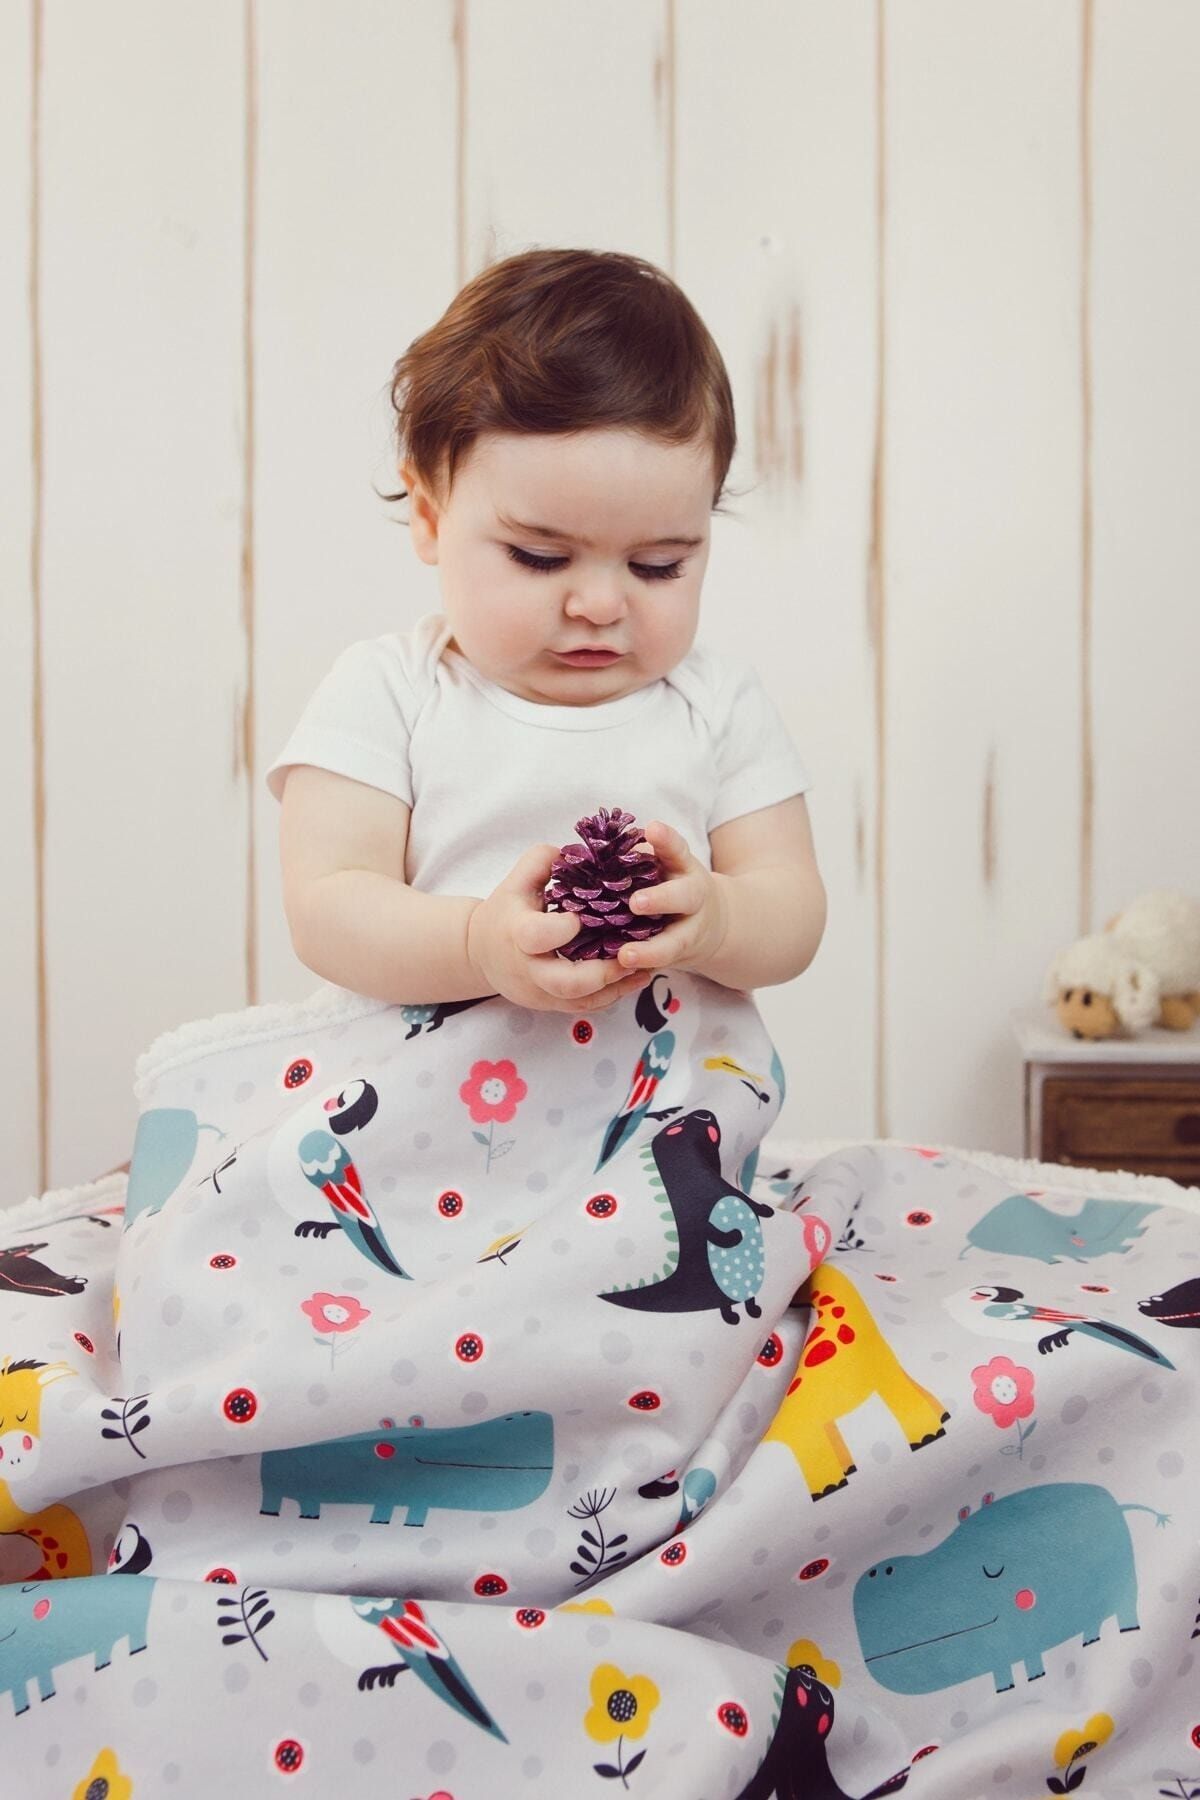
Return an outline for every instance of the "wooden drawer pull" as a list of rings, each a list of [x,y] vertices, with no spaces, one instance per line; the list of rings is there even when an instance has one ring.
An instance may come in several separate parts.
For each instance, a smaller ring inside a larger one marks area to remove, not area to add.
[[[1200,1113],[1188,1113],[1180,1116],[1176,1121],[1175,1130],[1176,1139],[1182,1144],[1200,1144]]]

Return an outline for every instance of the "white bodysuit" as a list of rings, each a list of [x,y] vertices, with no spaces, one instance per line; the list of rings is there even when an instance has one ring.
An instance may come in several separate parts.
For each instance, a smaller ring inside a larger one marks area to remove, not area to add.
[[[353,642],[342,651],[313,694],[265,779],[272,794],[281,799],[287,767],[301,762],[322,767],[388,792],[412,808],[404,871],[407,884],[428,892],[488,896],[530,844],[570,840],[576,819],[606,806],[631,811],[641,825],[656,817],[678,829],[701,864],[711,866],[708,834],[723,823],[810,789],[813,782],[774,704],[751,665],[719,657],[698,643],[669,674],[619,699],[588,706],[542,705],[487,680],[457,649],[447,649],[452,630],[443,613],[427,613],[412,630]]]

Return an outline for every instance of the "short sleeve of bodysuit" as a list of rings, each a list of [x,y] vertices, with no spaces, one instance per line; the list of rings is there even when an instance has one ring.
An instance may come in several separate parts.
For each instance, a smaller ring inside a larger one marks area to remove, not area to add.
[[[296,764],[310,763],[383,790],[413,807],[409,745],[418,705],[417,696],[402,656],[400,638],[357,640],[342,650],[307,702],[286,744],[265,775],[267,786],[276,799],[281,800],[287,769]]]
[[[814,783],[771,696],[767,693],[756,670],[750,664],[726,664],[716,690],[712,724],[717,786],[707,825],[710,831],[734,818],[774,804],[811,788]]]

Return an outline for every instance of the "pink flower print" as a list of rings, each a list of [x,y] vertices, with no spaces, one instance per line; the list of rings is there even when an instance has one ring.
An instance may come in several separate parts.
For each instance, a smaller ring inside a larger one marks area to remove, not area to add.
[[[318,1335],[315,1341],[329,1344],[331,1369],[337,1356],[337,1335],[353,1331],[370,1316],[370,1311],[349,1295],[337,1295],[326,1292],[316,1292],[308,1300],[301,1303],[301,1311],[308,1316],[317,1334],[328,1334],[328,1338]]]
[[[971,1371],[974,1387],[973,1400],[977,1408],[991,1417],[998,1428],[1006,1429],[1017,1423],[1018,1444],[1006,1446],[1002,1453],[1023,1455],[1023,1444],[1035,1429],[1036,1421],[1025,1430],[1019,1422],[1034,1412],[1034,1376],[1032,1370],[1015,1364],[1007,1356],[998,1356]]]
[[[472,1065],[469,1079],[460,1085],[460,1097],[468,1106],[472,1120],[480,1124],[492,1121],[507,1123],[513,1118],[518,1104],[527,1095],[527,1086],[517,1073],[514,1063],[507,1058],[495,1063],[480,1059]]]
[[[301,1304],[301,1310],[309,1316],[315,1328],[322,1331],[341,1332],[352,1330],[370,1316],[370,1309],[363,1308],[352,1296],[339,1296],[324,1292],[313,1293],[309,1300]]]
[[[488,1150],[485,1172],[490,1171],[490,1161],[511,1149],[515,1140],[511,1138],[495,1143],[494,1138],[495,1123],[508,1123],[514,1117],[517,1106],[528,1092],[527,1085],[517,1072],[515,1064],[508,1058],[495,1062],[480,1060],[472,1064],[469,1078],[459,1086],[460,1099],[467,1105],[471,1119],[480,1124],[489,1123],[488,1133],[475,1130],[471,1135]]]

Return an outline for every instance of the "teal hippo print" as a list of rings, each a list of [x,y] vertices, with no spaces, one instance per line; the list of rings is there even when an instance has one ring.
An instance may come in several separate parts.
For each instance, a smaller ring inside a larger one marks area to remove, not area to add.
[[[301,1519],[318,1519],[324,1504],[370,1505],[370,1523],[389,1523],[396,1508],[406,1509],[405,1525],[424,1526],[431,1508],[489,1512],[518,1509],[534,1502],[548,1487],[553,1465],[553,1418],[542,1411],[523,1411],[463,1427],[384,1429],[354,1434],[322,1443],[265,1452],[261,1459],[262,1514],[278,1516],[284,1498],[297,1500]]]
[[[127,1188],[123,1228],[127,1230],[141,1213],[158,1213],[187,1176],[195,1157],[201,1132],[214,1132],[219,1140],[226,1135],[215,1124],[201,1123],[190,1109],[174,1107],[150,1108],[140,1115],[136,1129]]]
[[[54,1671],[82,1656],[90,1656],[96,1672],[109,1667],[117,1640],[127,1638],[131,1656],[146,1648],[148,1611],[156,1584],[154,1578],[134,1574],[121,1581],[95,1576],[1,1587],[0,1592],[0,1693],[10,1693],[17,1717],[29,1710],[28,1682],[35,1681],[42,1702],[55,1697]]]
[[[1137,1584],[1131,1536],[1123,1514],[1133,1510],[1150,1512],[1161,1526],[1168,1518],[1139,1503],[1120,1504],[1101,1486],[1081,1483],[1054,1483],[1020,1491],[963,1515],[951,1535],[927,1553],[880,1559],[861,1575],[852,1594],[854,1619],[865,1664],[875,1680],[895,1694],[926,1694],[990,1673],[998,1694],[1014,1687],[1014,1665],[1022,1663],[1028,1682],[1044,1675],[1043,1652],[1078,1636],[1085,1646],[1096,1642],[1107,1619],[1114,1616],[1122,1633],[1138,1629]]]
[[[1145,1231],[1145,1217],[1159,1209],[1154,1204],[1088,1198],[1079,1214],[1067,1215],[1051,1211],[1026,1193],[1012,1194],[988,1211],[967,1233],[968,1242],[961,1255],[970,1247],[1005,1255],[1023,1256],[1053,1264],[1061,1260],[1082,1263],[1107,1254],[1125,1254]]]

